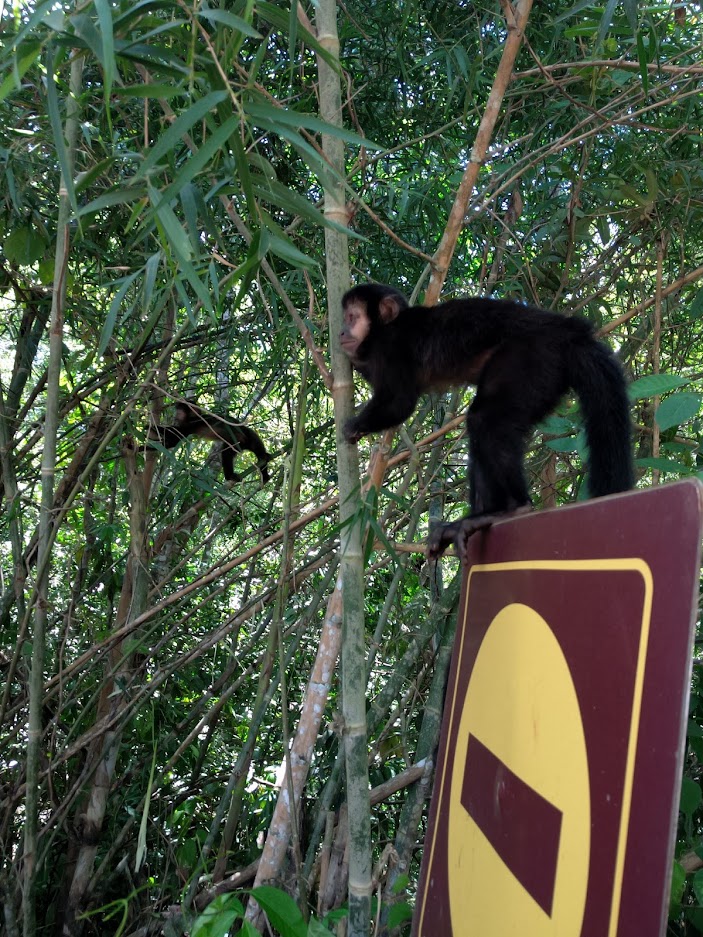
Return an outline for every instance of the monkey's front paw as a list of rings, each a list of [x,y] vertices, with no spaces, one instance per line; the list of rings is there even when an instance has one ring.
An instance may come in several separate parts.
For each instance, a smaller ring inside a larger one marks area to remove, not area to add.
[[[450,523],[438,523],[432,527],[427,542],[427,557],[431,560],[437,560],[453,542],[459,526],[461,522],[454,522]]]
[[[359,430],[355,420],[353,418],[346,421],[343,430],[344,437],[349,444],[356,444],[363,437],[364,433]]]

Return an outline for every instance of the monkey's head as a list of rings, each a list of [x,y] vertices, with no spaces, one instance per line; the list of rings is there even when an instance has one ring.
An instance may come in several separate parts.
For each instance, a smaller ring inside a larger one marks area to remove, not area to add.
[[[367,352],[375,346],[375,334],[386,325],[394,321],[401,311],[409,306],[403,295],[391,287],[379,284],[362,284],[351,289],[342,297],[343,315],[343,325],[340,335],[340,345],[353,364],[357,366],[363,363],[367,358]]]

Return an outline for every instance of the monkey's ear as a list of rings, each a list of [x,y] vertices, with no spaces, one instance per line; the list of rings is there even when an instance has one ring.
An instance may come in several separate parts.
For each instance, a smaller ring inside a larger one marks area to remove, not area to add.
[[[391,295],[387,295],[382,298],[379,303],[379,313],[382,321],[387,324],[394,320],[399,314],[403,307],[397,296]]]

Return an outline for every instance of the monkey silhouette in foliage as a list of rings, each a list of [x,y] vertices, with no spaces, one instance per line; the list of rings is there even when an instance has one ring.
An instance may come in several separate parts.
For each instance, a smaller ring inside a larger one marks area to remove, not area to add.
[[[464,559],[468,537],[507,513],[528,509],[531,503],[523,463],[529,432],[556,407],[561,397],[571,388],[580,400],[589,452],[589,492],[594,497],[625,491],[634,485],[629,404],[623,372],[613,352],[594,336],[593,326],[583,318],[565,316],[509,300],[473,298],[451,300],[432,307],[410,306],[402,294],[387,285],[367,284],[352,288],[343,297],[344,322],[339,343],[356,370],[371,384],[372,397],[343,428],[346,440],[354,444],[363,436],[399,425],[413,413],[421,393],[474,383],[477,389],[466,419],[469,441],[469,516],[434,528],[428,541],[428,555],[436,559],[452,541]]]
[[[267,451],[261,438],[253,429],[228,417],[221,417],[203,410],[193,400],[176,403],[174,422],[167,426],[151,427],[149,437],[168,449],[172,449],[188,436],[194,435],[200,438],[222,443],[221,458],[224,476],[227,481],[240,480],[234,470],[234,458],[244,450],[252,452],[256,458],[258,468],[264,483],[269,480],[270,475],[267,467],[271,457]]]

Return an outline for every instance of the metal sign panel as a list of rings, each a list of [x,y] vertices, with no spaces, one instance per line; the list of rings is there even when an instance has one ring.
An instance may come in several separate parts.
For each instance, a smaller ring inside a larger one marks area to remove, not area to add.
[[[662,487],[610,497],[508,520],[472,538],[470,562],[465,578],[413,932],[420,937],[645,937],[664,934],[684,747],[694,621],[698,593],[703,486],[693,479]]]

